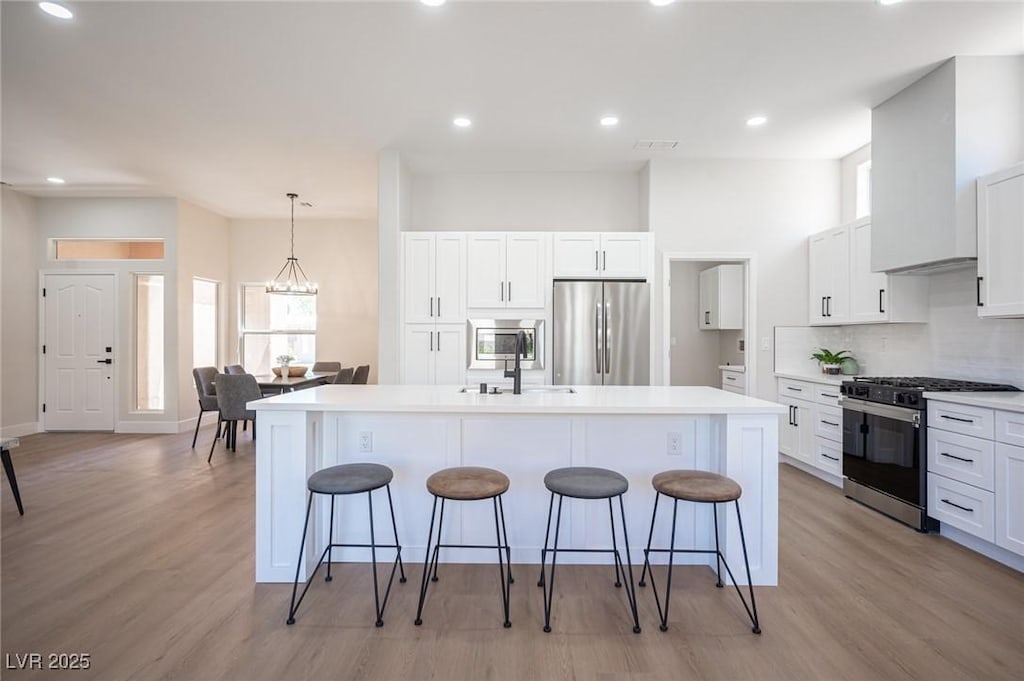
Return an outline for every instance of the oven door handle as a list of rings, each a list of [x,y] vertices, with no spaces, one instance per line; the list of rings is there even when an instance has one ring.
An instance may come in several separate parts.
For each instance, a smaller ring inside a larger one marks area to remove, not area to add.
[[[843,396],[840,400],[840,406],[845,410],[911,423],[916,429],[920,427],[921,412],[913,409],[865,401]]]

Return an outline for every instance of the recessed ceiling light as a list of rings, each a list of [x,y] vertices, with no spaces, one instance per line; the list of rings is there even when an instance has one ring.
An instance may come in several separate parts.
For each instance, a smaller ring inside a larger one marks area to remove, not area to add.
[[[52,176],[46,178],[47,182],[54,184],[65,184],[65,179],[58,177]]]
[[[746,125],[750,127],[758,127],[765,124],[767,121],[767,117],[760,115],[754,116],[747,119]]]
[[[903,0],[877,0],[877,4],[884,6],[899,4]]]
[[[453,124],[457,127],[463,128],[467,128],[472,125],[472,121],[467,117],[463,117],[459,116],[461,117],[457,117],[453,120]]]
[[[651,5],[658,6],[666,6],[673,3],[675,0],[649,0]]]
[[[68,9],[62,5],[52,2],[44,2],[46,1],[38,3],[39,8],[46,13],[55,17],[62,19],[70,19],[73,17],[73,13]]]
[[[619,122],[619,117],[612,115],[605,115],[600,120],[600,124],[605,127],[612,127],[617,126]]]
[[[446,0],[420,0],[421,4],[431,7],[438,7],[445,4]]]

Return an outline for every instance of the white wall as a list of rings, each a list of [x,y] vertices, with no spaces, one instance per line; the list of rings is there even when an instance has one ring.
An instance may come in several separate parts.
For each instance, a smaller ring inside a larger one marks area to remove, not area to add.
[[[839,223],[839,161],[763,160],[654,160],[650,164],[650,225],[659,252],[751,252],[756,253],[757,289],[755,338],[772,338],[772,328],[779,325],[807,325],[807,235]],[[756,397],[775,397],[771,350],[761,351],[759,339],[757,349],[749,348],[746,354],[758,352]],[[657,319],[654,341],[655,376],[661,376],[666,350],[662,346],[663,327]],[[653,289],[652,310],[662,309],[660,270],[658,284]]]
[[[411,176],[397,151],[384,149],[378,156],[378,325],[377,378],[378,382],[386,384],[398,384],[400,375],[400,309],[400,232],[402,224],[411,220],[407,215],[411,202]]]
[[[320,286],[317,301],[318,328],[316,341],[318,360],[341,361],[344,366],[371,365],[370,382],[376,382],[378,367],[378,229],[376,220],[349,220],[343,219],[295,220],[295,254],[307,275]],[[238,358],[238,297],[240,284],[265,282],[276,274],[283,264],[288,251],[290,219],[275,220],[230,220],[231,310],[229,340],[232,361]],[[397,291],[397,281],[392,284]]]
[[[0,225],[0,306],[2,310],[2,322],[0,326],[0,433],[8,437],[16,437],[36,432],[38,428],[38,361],[40,344],[38,340],[38,311],[39,297],[37,268],[38,262],[36,231],[36,203],[34,199],[4,187],[2,191],[2,221]]]
[[[177,297],[178,337],[177,350],[179,370],[177,376],[179,403],[179,420],[186,429],[198,414],[198,403],[191,371],[195,364],[193,360],[193,278],[199,277],[220,282],[219,311],[221,315],[218,367],[226,365],[226,358],[235,356],[228,346],[226,321],[229,308],[231,284],[229,251],[230,247],[229,221],[224,217],[179,199],[177,203],[178,223],[178,276]]]
[[[699,298],[699,273],[719,263],[696,261],[673,261],[670,267],[671,280],[670,323],[670,333],[676,344],[668,348],[671,362],[670,385],[704,385],[718,387],[722,383],[719,368],[720,342],[719,331],[701,330],[698,325],[700,303]]]
[[[412,176],[412,205],[411,222],[400,225],[403,230],[530,230],[636,231],[642,229],[640,201],[640,174],[635,172],[492,172],[484,173],[420,174]]]
[[[840,206],[840,220],[843,225],[856,219],[857,177],[857,167],[862,163],[871,159],[871,145],[867,144],[852,152],[840,160],[840,183],[841,187]]]
[[[928,324],[879,324],[836,327],[781,328],[777,330],[777,371],[798,373],[817,372],[816,364],[807,357],[818,347],[850,350],[858,360],[862,375],[921,375],[1012,384],[1024,390],[1024,319],[979,319],[975,305],[975,269],[966,269],[930,276],[930,310]]]
[[[83,272],[114,272],[119,277],[116,298],[120,321],[115,349],[117,385],[115,427],[119,431],[138,431],[173,432],[177,430],[179,357],[174,350],[178,341],[177,287],[177,200],[169,198],[42,198],[37,200],[37,264],[39,269],[62,273]],[[135,412],[134,363],[134,300],[132,276],[134,272],[163,274],[165,278],[165,311],[164,346],[167,350],[165,357],[165,409],[163,413]],[[120,238],[163,238],[165,246],[164,260],[159,261],[56,261],[51,257],[49,239],[69,237]]]

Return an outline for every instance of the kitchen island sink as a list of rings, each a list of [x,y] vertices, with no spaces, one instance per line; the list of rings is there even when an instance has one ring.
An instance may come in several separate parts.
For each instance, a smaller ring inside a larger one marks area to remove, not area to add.
[[[576,389],[569,386],[541,385],[534,386],[523,386],[521,394],[576,394]],[[487,395],[513,395],[513,388],[507,387],[493,386],[488,388]],[[464,386],[458,390],[461,393],[472,393],[481,394],[478,386]],[[497,392],[494,392],[495,387],[497,388]]]

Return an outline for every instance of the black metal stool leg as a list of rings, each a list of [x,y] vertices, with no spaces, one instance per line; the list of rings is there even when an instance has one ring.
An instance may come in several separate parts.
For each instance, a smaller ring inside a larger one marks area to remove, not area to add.
[[[563,496],[559,493],[559,501],[556,521],[554,542],[552,552],[552,561],[550,577],[547,581],[542,578],[542,585],[544,588],[544,601],[545,619],[544,632],[550,633],[551,629],[550,624],[550,620],[553,598],[553,593],[560,527],[560,521],[562,508]]]
[[[397,532],[397,527],[393,505],[392,496],[390,490],[390,486],[389,484],[384,487],[386,488],[393,529],[393,533],[397,550],[397,561],[400,572],[400,583],[406,583],[407,581],[401,556],[401,547],[399,543]]]
[[[550,493],[549,512],[547,518],[545,538],[542,550],[542,560],[539,578],[537,584],[538,587],[544,587],[544,573],[549,540],[554,498],[554,492]]]
[[[435,548],[434,558],[432,562],[432,573],[431,582],[438,582],[438,576],[437,572],[438,568],[438,554],[441,542],[441,537],[443,530],[443,521],[445,509],[445,498],[442,496],[441,501],[440,513],[438,525],[438,534],[437,545]]]
[[[327,573],[325,579],[326,583],[332,581],[333,577],[331,576],[332,558],[332,554],[334,539],[334,534],[333,529],[335,513],[335,495],[331,494],[330,497],[331,502],[330,505],[329,532],[328,538],[327,557]],[[372,513],[371,515],[370,521],[372,525]]]
[[[619,499],[620,513],[626,558],[626,566],[628,571],[627,594],[627,599],[629,602],[634,622],[633,632],[637,634],[641,633],[641,628],[639,624],[636,593],[629,543],[624,510],[624,505],[621,494],[617,496]],[[625,577],[625,570],[622,575]]]
[[[620,573],[624,573],[621,564],[621,559],[617,548],[612,499],[609,496],[608,500],[612,545],[613,561],[615,569],[615,579],[614,586],[620,589],[622,585]]]
[[[719,533],[717,507],[718,503],[712,503],[715,538],[716,560],[716,574],[717,578],[716,587],[722,589],[724,585],[721,579],[721,566],[722,556],[720,548]]]
[[[430,525],[428,533],[428,540],[425,551],[425,558],[421,584],[419,601],[416,618],[413,623],[418,626],[422,624],[421,616],[428,584],[428,577],[430,570],[431,547],[433,536],[434,523],[437,507],[438,497],[434,496]],[[440,530],[437,537],[440,542]]]
[[[501,524],[499,520],[498,501],[499,495],[492,499],[493,510],[494,514],[496,537],[496,545],[498,560],[501,592],[504,615],[503,627],[508,628],[512,626],[509,617],[510,583],[506,581],[503,559],[503,555],[508,546],[503,546],[502,539]]]
[[[367,492],[369,517],[370,533],[371,565],[373,579],[376,619],[375,626],[379,627],[383,626],[382,613],[380,602],[377,570],[375,532],[373,516],[372,494],[372,490]]]
[[[668,553],[668,568],[665,594],[664,599],[665,602],[663,610],[658,594],[657,589],[652,576],[652,588],[655,594],[655,598],[660,620],[659,629],[664,632],[668,630],[667,623],[669,614],[670,596],[674,563],[675,544],[677,521],[678,499],[673,499],[673,510],[670,541],[670,547]]]
[[[0,448],[0,457],[15,501],[20,515],[24,516],[24,510],[16,477],[10,450],[5,448]]]
[[[508,580],[509,584],[515,583],[512,574],[510,551],[510,544],[508,538],[503,508],[502,495],[498,495],[497,499],[501,518],[501,522],[502,534],[504,538],[504,545],[506,556],[506,561],[508,568]],[[500,539],[498,543],[502,543]]]
[[[656,494],[648,540],[646,548],[644,551],[645,558],[645,562],[641,577],[639,581],[639,587],[646,587],[645,579],[647,574],[650,569],[649,559],[648,555],[650,551],[652,542],[658,504],[661,495],[656,490]]]
[[[748,577],[748,588],[751,600],[752,611],[753,633],[757,634],[761,634],[752,584],[752,578],[750,570],[746,545],[738,499],[735,502],[737,514],[738,525],[739,527],[745,565]]]
[[[309,491],[304,527],[297,562],[295,579],[293,585],[293,592],[289,612],[289,616],[286,623],[291,626],[295,621],[294,616],[297,609],[296,596],[298,579],[302,564],[302,559],[305,549],[305,545],[313,497],[313,493]],[[308,589],[309,581],[307,581],[306,589]],[[302,595],[305,596],[305,588]]]

